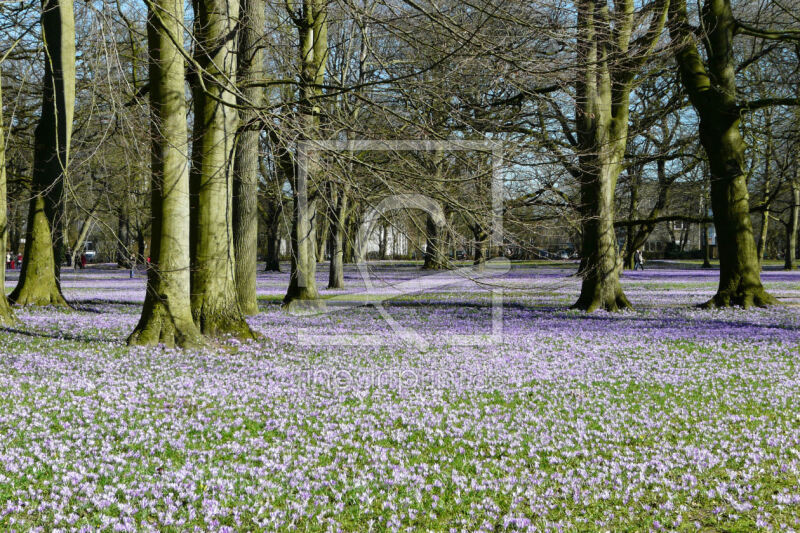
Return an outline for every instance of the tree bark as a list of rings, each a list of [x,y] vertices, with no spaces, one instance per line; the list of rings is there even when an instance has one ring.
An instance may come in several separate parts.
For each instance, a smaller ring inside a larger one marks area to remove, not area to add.
[[[444,255],[442,239],[443,227],[436,224],[432,216],[426,215],[426,248],[424,254],[424,262],[422,268],[424,270],[440,270],[446,268],[446,263]]]
[[[203,334],[213,336],[228,334],[241,338],[253,338],[253,334],[245,320],[237,295],[236,268],[232,237],[233,231],[232,208],[233,198],[232,175],[233,149],[238,120],[235,104],[236,57],[235,26],[239,9],[238,0],[200,0],[195,16],[196,56],[202,71],[198,73],[194,119],[199,127],[199,136],[194,139],[197,150],[193,150],[195,168],[190,181],[191,194],[197,206],[192,227],[191,305],[194,319]]]
[[[0,73],[0,253],[0,261],[3,263],[0,266],[0,325],[9,325],[15,323],[16,319],[7,299],[5,290],[6,256],[8,245],[7,188],[4,127],[2,113],[2,76]]]
[[[129,216],[127,207],[125,205],[118,213],[118,227],[116,259],[118,266],[125,268],[130,268],[131,259],[130,246]]]
[[[615,206],[614,197],[617,180],[622,169],[627,140],[630,93],[634,86],[636,73],[652,51],[662,31],[668,5],[667,1],[655,5],[648,31],[639,39],[646,47],[637,57],[627,57],[634,26],[634,10],[632,4],[612,18],[605,3],[597,3],[592,0],[579,0],[577,4],[578,58],[579,70],[576,81],[576,111],[578,136],[582,227],[582,253],[580,270],[583,280],[580,295],[573,308],[591,312],[601,308],[611,312],[631,307],[618,281],[623,262],[618,258],[616,233],[614,227]]]
[[[796,268],[797,246],[797,239],[800,208],[800,185],[797,178],[790,181],[791,202],[792,202],[789,215],[789,220],[786,229],[787,235],[784,270],[793,270]]]
[[[333,217],[330,229],[332,246],[330,263],[328,289],[340,289],[344,288],[344,245],[345,222],[347,213],[348,195],[347,188],[334,185],[336,187],[335,196]]]
[[[771,181],[771,165],[773,142],[772,130],[768,127],[767,136],[767,142],[764,157],[764,180],[762,194],[762,200],[764,203],[764,209],[762,212],[762,218],[759,239],[757,245],[757,255],[759,263],[763,262],[768,234],[770,214],[769,213],[769,205],[767,202],[770,195]],[[767,119],[771,119],[771,113],[767,113]]]
[[[674,5],[670,12],[670,33],[675,46],[681,80],[700,119],[699,134],[709,162],[711,178],[711,203],[716,231],[720,266],[719,287],[714,297],[702,306],[708,307],[749,306],[764,306],[777,303],[776,299],[764,290],[760,277],[760,267],[753,235],[745,168],[745,147],[739,131],[740,111],[736,103],[735,67],[733,53],[733,41],[736,25],[728,0],[707,1],[702,12],[703,26],[709,32],[703,37],[709,59],[705,64],[695,44],[693,28],[689,24],[685,0],[673,0]]]
[[[318,263],[325,261],[326,250],[330,233],[330,221],[332,201],[330,197],[328,199],[328,205],[317,214],[319,218],[320,222],[317,229],[316,258]]]
[[[64,181],[69,158],[69,148],[71,140],[75,94],[75,26],[72,0],[42,0],[41,24],[45,51],[42,110],[39,122],[34,133],[34,162],[24,258],[19,281],[9,299],[18,305],[68,305],[62,294],[59,281],[60,264],[64,255],[62,222],[64,205]]]
[[[151,239],[151,261],[149,266],[145,301],[139,323],[128,339],[130,345],[154,345],[160,343],[170,346],[192,347],[204,344],[200,332],[193,320],[190,301],[190,272],[189,173],[186,152],[188,146],[186,117],[184,59],[174,43],[182,42],[183,1],[179,0],[155,0],[148,8],[148,33],[151,118],[151,202],[152,216]]]
[[[316,287],[316,267],[317,255],[315,226],[316,222],[317,194],[316,186],[319,172],[318,153],[308,154],[302,144],[298,148],[298,163],[292,177],[294,194],[292,236],[292,253],[290,283],[283,301],[285,309],[302,313],[317,310],[324,306]],[[328,53],[327,32],[327,14],[326,3],[322,0],[303,0],[300,16],[294,19],[298,29],[300,46],[299,54],[301,98],[297,108],[301,141],[314,140],[319,134],[319,99],[322,95],[321,87],[324,81]]]
[[[244,314],[251,315],[258,313],[256,286],[258,236],[258,195],[259,153],[261,127],[258,112],[264,104],[264,90],[259,87],[247,87],[248,83],[263,77],[264,54],[262,46],[259,42],[265,26],[265,0],[241,0],[241,16],[238,47],[238,79],[242,87],[239,103],[242,107],[240,113],[241,125],[236,151],[233,198],[234,238],[236,290],[239,304]]]
[[[473,262],[473,265],[484,269],[487,258],[489,234],[484,225],[479,222],[475,222],[472,227],[473,235],[475,243]]]

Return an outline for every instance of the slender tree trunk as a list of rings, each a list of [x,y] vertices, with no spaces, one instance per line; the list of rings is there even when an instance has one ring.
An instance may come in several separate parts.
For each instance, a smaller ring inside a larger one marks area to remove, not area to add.
[[[243,106],[240,112],[241,126],[236,151],[233,199],[235,271],[237,297],[243,313],[250,315],[258,313],[256,286],[258,235],[258,197],[259,153],[261,124],[257,114],[264,102],[264,90],[260,87],[248,87],[247,84],[263,76],[264,55],[262,46],[259,42],[265,28],[265,0],[241,0],[242,7],[238,48],[238,80],[242,86],[239,104]]]
[[[379,227],[378,243],[379,247],[378,254],[378,259],[382,260],[386,259],[387,247],[387,223],[384,221]]]
[[[477,222],[473,224],[472,230],[475,243],[474,252],[473,265],[482,268],[484,267],[487,259],[488,245],[489,234],[485,227],[481,223]]]
[[[767,138],[767,142],[764,157],[764,179],[762,195],[763,207],[762,217],[759,240],[757,244],[757,255],[759,263],[763,262],[768,234],[770,215],[768,201],[770,193],[771,183],[771,166],[773,142],[773,136],[771,131],[768,127]],[[772,114],[767,110],[767,119],[770,120]]]
[[[75,93],[75,26],[72,0],[42,0],[41,24],[45,49],[45,65],[41,116],[34,134],[34,163],[24,258],[19,281],[9,299],[20,305],[67,305],[61,291],[59,280],[60,264],[64,255],[62,222],[64,205],[64,181],[69,158],[69,148],[71,140]]]
[[[185,94],[184,59],[174,43],[182,43],[183,2],[179,0],[156,0],[148,8],[148,43],[150,59],[151,149],[151,198],[152,216],[151,239],[151,262],[149,266],[145,301],[139,323],[128,339],[128,344],[151,345],[161,343],[170,346],[191,347],[201,345],[203,341],[199,330],[193,320],[190,301],[190,274],[189,171],[186,153],[188,145]]]
[[[280,272],[280,234],[279,230],[280,220],[280,215],[278,212],[269,222],[267,230],[266,245],[267,245],[265,271],[268,272]]]
[[[0,325],[7,325],[15,323],[16,319],[7,299],[5,288],[6,256],[8,233],[6,169],[5,146],[4,127],[2,113],[2,76],[0,73],[0,253],[0,262],[3,262],[0,266]]]
[[[317,233],[317,245],[316,256],[317,262],[323,262],[325,259],[325,254],[330,233],[330,214],[332,203],[330,198],[328,198],[329,205],[327,206],[318,213],[319,221]]]
[[[784,270],[794,270],[796,267],[798,227],[800,210],[800,185],[797,178],[790,181],[791,199],[792,203],[789,215],[789,220],[786,229],[787,234]]]
[[[198,74],[198,84],[202,81],[201,87],[195,91],[195,108],[194,119],[199,126],[199,136],[193,140],[199,149],[194,151],[196,168],[189,184],[196,204],[195,224],[192,228],[192,244],[191,301],[193,318],[203,334],[214,336],[228,334],[241,338],[252,338],[253,334],[244,318],[237,296],[235,259],[233,243],[232,196],[232,170],[234,141],[238,123],[234,96],[237,65],[236,57],[235,24],[238,17],[238,0],[200,0],[195,27],[198,64],[204,69]]]
[[[638,218],[639,200],[639,188],[641,180],[641,169],[638,164],[635,169],[630,167],[627,172],[630,180],[629,217],[631,219]],[[633,254],[640,244],[634,241],[637,236],[636,228],[633,226],[628,226],[626,232],[625,246],[623,253],[623,268],[632,270],[634,266]]]
[[[127,207],[123,207],[118,213],[118,221],[117,248],[116,259],[118,266],[125,268],[130,268],[130,252],[129,247],[130,243],[129,216]]]
[[[736,26],[729,2],[722,0],[707,2],[702,14],[704,27],[709,32],[704,37],[709,58],[705,65],[694,41],[694,32],[688,21],[685,0],[672,0],[670,34],[676,46],[676,55],[682,82],[700,119],[699,134],[709,162],[711,178],[711,199],[720,265],[720,278],[718,290],[714,297],[703,305],[707,307],[748,306],[763,306],[777,303],[776,299],[765,291],[760,279],[760,266],[753,235],[745,168],[745,147],[739,131],[740,111],[736,102],[735,66],[733,55],[733,39]]]
[[[344,268],[343,264],[344,256],[344,238],[348,199],[348,192],[346,187],[337,187],[332,224],[331,225],[331,239],[332,245],[329,274],[328,289],[340,289],[344,288]]]
[[[307,154],[304,147],[298,146],[298,164],[293,176],[293,190],[294,194],[292,238],[292,255],[290,283],[283,301],[285,308],[291,311],[304,312],[318,310],[324,306],[316,287],[316,262],[317,258],[316,235],[317,182],[319,177],[318,153]],[[299,52],[301,101],[298,106],[301,141],[314,140],[319,133],[319,98],[322,94],[321,86],[324,81],[328,53],[327,32],[327,10],[324,0],[302,0],[302,18],[295,20],[299,34],[300,48]]]
[[[703,256],[703,260],[702,268],[711,268],[712,266],[710,261],[711,257],[710,232],[710,227],[708,223],[704,223],[702,228],[704,239]]]
[[[767,208],[762,213],[762,218],[760,230],[759,240],[757,244],[757,249],[756,254],[760,264],[764,259],[769,227],[769,221],[770,217]]]

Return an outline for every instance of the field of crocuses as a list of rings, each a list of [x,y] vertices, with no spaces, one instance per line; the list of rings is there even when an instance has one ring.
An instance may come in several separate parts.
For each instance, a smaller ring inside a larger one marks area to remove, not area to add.
[[[422,273],[413,265],[381,264],[372,269],[368,291],[358,271],[347,271],[348,290],[321,292],[334,297],[326,314],[290,317],[278,307],[289,276],[284,272],[258,275],[263,312],[250,321],[262,338],[254,342],[223,341],[201,352],[128,348],[123,341],[138,319],[145,279],[129,279],[126,271],[95,269],[63,274],[64,291],[75,310],[17,309],[20,325],[0,332],[0,530],[306,531],[800,531],[800,272],[767,271],[762,279],[787,306],[766,309],[709,311],[692,308],[714,293],[717,272],[671,268],[623,274],[623,284],[636,312],[586,314],[567,310],[580,288],[570,269],[515,265],[506,275],[479,282],[444,273],[439,284],[415,294],[402,294]],[[493,334],[490,288],[503,289],[502,339]],[[396,295],[382,305],[356,305],[389,295]],[[414,331],[418,342],[410,342],[399,330]]]

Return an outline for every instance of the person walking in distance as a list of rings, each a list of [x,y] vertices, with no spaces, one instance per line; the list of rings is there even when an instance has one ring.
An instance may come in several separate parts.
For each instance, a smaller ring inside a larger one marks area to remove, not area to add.
[[[637,249],[634,254],[634,270],[635,270],[639,269],[644,270],[644,260],[642,252],[640,249]]]

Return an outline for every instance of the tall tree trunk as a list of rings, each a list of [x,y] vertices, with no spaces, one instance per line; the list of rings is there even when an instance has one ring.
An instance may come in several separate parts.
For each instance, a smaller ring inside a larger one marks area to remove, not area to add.
[[[378,259],[382,260],[386,259],[387,251],[388,234],[387,233],[387,223],[384,221],[379,228],[379,236],[378,234],[379,242]]]
[[[641,244],[634,241],[637,235],[635,226],[627,226],[624,253],[623,268],[631,271],[634,267],[634,261],[633,254]],[[637,218],[638,206],[638,178],[631,174],[631,186],[629,208],[629,218],[633,219]]]
[[[792,204],[790,210],[788,223],[786,229],[787,235],[784,270],[794,270],[796,267],[798,227],[800,210],[800,185],[798,177],[790,181],[791,198]]]
[[[256,286],[258,236],[258,194],[259,154],[261,123],[257,113],[264,104],[264,90],[259,87],[249,87],[248,84],[262,77],[264,60],[263,47],[259,41],[265,28],[265,0],[241,0],[241,16],[238,49],[238,79],[241,86],[240,111],[241,126],[236,151],[233,199],[235,271],[237,297],[243,313],[250,315],[258,313]]]
[[[184,60],[175,43],[182,43],[183,2],[179,0],[157,0],[148,6],[148,34],[151,119],[151,203],[152,215],[151,238],[151,262],[148,270],[147,289],[141,317],[135,329],[128,338],[128,344],[151,345],[162,343],[169,346],[189,347],[201,345],[203,341],[199,330],[193,320],[190,301],[190,271],[189,172],[186,151],[188,146],[185,96]]]
[[[280,263],[280,238],[277,231],[270,231],[267,236],[267,248],[266,257],[265,272],[281,272]]]
[[[710,261],[711,257],[710,232],[710,227],[708,223],[704,223],[702,229],[704,241],[703,252],[703,261],[702,268],[711,268],[712,266]]]
[[[316,256],[317,262],[323,262],[325,258],[327,246],[330,234],[330,222],[331,212],[333,208],[332,196],[327,198],[327,204],[317,215],[319,218],[319,223],[317,227],[317,231]]]
[[[316,287],[316,265],[317,255],[315,226],[316,222],[317,187],[319,172],[318,154],[306,154],[303,147],[298,147],[298,164],[293,176],[293,201],[292,254],[290,283],[283,301],[284,307],[291,311],[303,312],[316,310],[324,306]],[[313,140],[319,135],[319,99],[322,95],[321,87],[324,81],[328,53],[327,32],[327,11],[325,0],[303,0],[300,15],[293,15],[299,34],[300,48],[299,52],[301,100],[298,105],[299,124],[301,141]]]
[[[2,113],[2,76],[0,73],[0,262],[3,262],[0,266],[0,325],[7,325],[12,324],[16,321],[12,310],[7,299],[5,289],[6,255],[8,235],[6,167],[4,127]]]
[[[75,26],[72,0],[42,0],[41,24],[45,51],[45,69],[43,81],[43,95],[41,116],[34,134],[34,162],[24,258],[19,281],[9,299],[20,305],[67,305],[61,291],[59,280],[60,264],[64,255],[62,222],[64,205],[64,181],[69,158],[75,95]]]
[[[617,180],[622,169],[627,140],[630,93],[634,86],[636,72],[649,56],[648,52],[618,63],[608,56],[627,57],[634,25],[634,10],[632,4],[612,19],[605,3],[597,3],[592,0],[579,0],[577,4],[578,58],[579,70],[576,81],[576,111],[578,135],[582,226],[582,254],[580,271],[583,278],[580,296],[572,308],[591,311],[601,308],[610,311],[629,308],[630,304],[623,292],[619,280],[622,262],[618,257],[616,233],[614,226],[615,208],[614,197]],[[663,28],[668,1],[655,6],[649,29],[641,38],[646,50],[652,50]],[[609,41],[612,34],[617,37],[613,42]]]
[[[346,187],[334,186],[338,189],[335,192],[334,209],[330,231],[331,242],[332,244],[330,264],[328,289],[340,289],[344,288],[344,268],[343,264],[344,256],[344,238],[348,199],[348,191]]]
[[[475,222],[472,226],[473,235],[475,243],[474,250],[473,265],[482,268],[484,267],[487,259],[488,245],[489,234],[484,225],[479,222]]]
[[[617,241],[614,226],[614,192],[619,162],[607,161],[598,164],[602,171],[596,176],[587,175],[582,178],[581,195],[583,206],[583,243],[582,256],[586,261],[582,274],[583,278],[580,296],[572,307],[590,312],[601,308],[611,312],[631,307],[619,283],[619,274],[622,266],[617,254]]]
[[[767,136],[767,140],[764,157],[764,180],[762,194],[763,207],[760,234],[757,246],[757,255],[759,263],[763,262],[768,234],[770,214],[769,213],[769,200],[771,184],[771,166],[773,143],[772,129],[768,127]],[[769,122],[771,118],[771,113],[767,109],[766,117]]]
[[[446,268],[446,264],[443,247],[442,236],[444,228],[436,223],[431,215],[426,215],[426,248],[424,254],[424,262],[422,268],[424,270],[440,270]]]
[[[711,199],[720,265],[720,278],[717,294],[703,306],[712,307],[767,305],[777,303],[776,299],[764,290],[760,277],[760,266],[753,235],[745,167],[745,147],[739,131],[740,113],[736,100],[735,67],[733,53],[733,41],[736,25],[729,2],[725,0],[707,1],[702,12],[703,26],[708,32],[703,37],[709,58],[705,65],[695,43],[694,30],[689,24],[685,0],[672,0],[670,34],[676,46],[676,54],[681,80],[700,119],[699,134],[709,163],[711,178]]]
[[[199,150],[194,150],[196,168],[190,180],[191,193],[197,206],[192,231],[191,305],[194,319],[203,334],[212,336],[230,334],[240,338],[252,338],[253,334],[244,318],[237,296],[235,259],[233,246],[232,193],[233,148],[238,122],[234,96],[237,65],[235,24],[238,18],[238,0],[199,0],[195,23],[197,60],[203,71],[197,73],[200,89],[195,91],[195,108],[194,119],[199,126],[199,137],[193,139]]]
[[[124,206],[118,213],[118,223],[117,246],[116,259],[118,266],[125,268],[130,268],[131,261],[130,244],[129,217],[127,206]]]
[[[756,253],[759,263],[763,262],[764,259],[769,227],[769,221],[770,217],[768,209],[764,208],[766,209],[762,213],[762,218],[760,230],[759,240],[757,244],[757,249]]]

